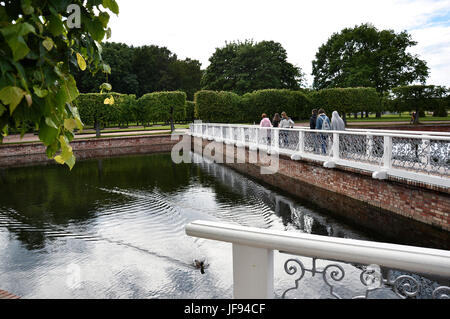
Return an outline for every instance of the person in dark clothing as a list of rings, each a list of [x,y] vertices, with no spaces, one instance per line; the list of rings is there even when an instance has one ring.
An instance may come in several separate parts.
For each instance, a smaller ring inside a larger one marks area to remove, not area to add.
[[[313,109],[312,111],[312,115],[310,119],[310,129],[316,129],[316,125],[317,117],[318,112],[317,109]]]
[[[280,115],[277,113],[276,112],[272,121],[273,128],[274,127],[278,127],[281,120]]]

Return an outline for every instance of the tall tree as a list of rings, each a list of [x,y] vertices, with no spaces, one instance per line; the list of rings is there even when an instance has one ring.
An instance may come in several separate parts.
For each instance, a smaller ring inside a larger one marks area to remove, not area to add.
[[[406,31],[396,33],[392,30],[386,30],[378,31],[372,24],[364,24],[351,28],[345,28],[339,33],[335,33],[319,48],[312,65],[312,73],[314,77],[313,88],[318,89],[340,87],[373,87],[382,95],[394,87],[407,85],[417,81],[424,83],[429,74],[426,62],[417,56],[407,52],[408,48],[417,44]]]
[[[108,76],[108,80],[115,92],[127,94],[137,94],[139,86],[137,75],[133,73],[133,48],[125,44],[121,43],[108,42],[103,45],[102,56],[103,60],[110,66],[112,72]],[[84,72],[76,71],[74,75],[81,93],[93,93],[98,92],[101,83],[105,82],[105,75],[101,73],[97,73],[94,75]]]
[[[126,94],[134,94],[141,96],[147,93],[159,91],[173,91],[180,90],[185,92],[189,100],[192,100],[194,93],[200,89],[200,82],[202,74],[201,65],[199,61],[187,58],[184,60],[179,60],[176,55],[166,48],[153,45],[149,46],[135,47],[120,43],[109,42],[105,44],[102,54],[103,59],[110,65],[111,74],[107,77],[115,92]],[[81,92],[86,93],[97,92],[99,87],[105,80],[105,76],[101,74],[92,75],[81,72],[76,72],[75,77],[80,84],[79,87]]]
[[[299,89],[303,81],[303,74],[300,68],[293,65],[287,61],[287,53],[280,43],[272,41],[264,41],[257,43],[247,40],[244,42],[238,42],[226,43],[225,47],[221,48],[217,48],[215,52],[209,60],[210,64],[205,71],[201,82],[203,89],[216,90],[226,90],[241,94],[261,89],[267,89],[271,88],[276,89]]]
[[[449,92],[444,86],[424,85],[413,85],[409,86],[401,86],[392,89],[392,96],[393,98],[391,104],[394,110],[400,112],[413,110],[415,111],[414,124],[418,124],[420,111],[429,110],[438,111],[442,106],[444,109],[447,107],[445,98]],[[446,110],[445,115],[446,117]]]

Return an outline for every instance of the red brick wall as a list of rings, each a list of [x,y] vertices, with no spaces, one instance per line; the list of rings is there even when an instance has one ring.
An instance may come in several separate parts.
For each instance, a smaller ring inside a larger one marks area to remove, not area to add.
[[[124,137],[104,138],[80,140],[75,140],[70,142],[77,160],[91,158],[105,157],[109,156],[158,152],[170,152],[173,145],[177,143],[177,140],[172,141],[170,135],[151,135],[147,136],[138,136]],[[0,145],[0,167],[12,166],[31,165],[38,163],[54,163],[54,159],[49,159],[45,154],[45,146],[41,143],[31,143],[29,144],[20,144]]]
[[[423,187],[421,183],[406,182],[401,180],[375,180],[366,172],[358,172],[357,170],[340,167],[334,169],[324,168],[321,163],[316,163],[312,161],[292,161],[289,157],[279,156],[279,168],[277,174],[260,174],[261,163],[253,164],[248,162],[248,150],[246,150],[247,159],[245,164],[228,164],[223,162],[237,170],[290,193],[313,202],[319,206],[329,210],[333,210],[338,215],[349,218],[368,227],[382,227],[392,232],[409,232],[408,236],[418,232],[427,231],[428,228],[439,229],[436,240],[446,239],[450,247],[450,194],[448,188]],[[396,222],[400,222],[406,218],[421,223],[413,223],[408,227],[401,229],[396,227],[386,228],[392,220],[392,215],[403,216]],[[202,141],[204,147],[210,141]],[[421,224],[431,226],[424,228]],[[443,229],[445,234],[441,234]]]

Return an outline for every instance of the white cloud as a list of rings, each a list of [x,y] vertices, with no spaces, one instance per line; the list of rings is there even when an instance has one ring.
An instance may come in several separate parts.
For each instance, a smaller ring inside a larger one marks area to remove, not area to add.
[[[450,0],[433,1],[429,0],[381,0],[377,1],[345,0],[338,1],[246,0],[229,0],[225,1],[207,0],[146,0],[119,0],[120,16],[111,18],[112,37],[109,41],[122,42],[136,46],[153,44],[166,47],[181,58],[188,57],[199,60],[204,68],[209,64],[208,60],[217,47],[223,47],[226,41],[252,39],[256,41],[273,40],[281,43],[288,53],[288,60],[295,65],[300,66],[307,76],[310,85],[312,81],[311,73],[312,67],[311,63],[319,46],[326,42],[331,35],[345,28],[368,22],[373,24],[379,29],[392,29],[396,32],[408,31],[419,44],[411,50],[427,61],[431,75],[428,83],[450,86],[450,62],[449,58],[450,21],[445,21],[445,14],[450,11]],[[431,19],[436,16],[442,16],[437,25]]]

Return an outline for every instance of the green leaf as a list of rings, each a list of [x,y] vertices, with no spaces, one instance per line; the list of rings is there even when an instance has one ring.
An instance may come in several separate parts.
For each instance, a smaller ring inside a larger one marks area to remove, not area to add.
[[[9,105],[10,110],[10,114],[12,114],[17,106],[25,95],[26,93],[25,91],[18,87],[9,86],[4,88],[0,91],[0,99],[5,105]]]
[[[47,36],[43,42],[42,41],[43,46],[48,50],[46,51],[51,51],[54,45],[54,43],[52,39],[48,37]]]
[[[39,88],[40,87],[34,86],[33,87],[34,92],[38,97],[43,98],[48,95],[48,90]]]
[[[48,28],[51,33],[54,37],[56,37],[62,34],[65,30],[64,25],[62,21],[60,16],[51,15],[49,18],[49,21]]]
[[[76,120],[74,119],[65,119],[64,121],[64,125],[65,129],[70,130],[68,131],[73,131],[78,125]]]
[[[71,76],[70,75],[68,80],[62,83],[61,88],[58,93],[56,97],[59,106],[60,105],[65,105],[65,103],[69,103],[73,101],[79,94],[79,92],[77,88],[76,83],[73,77]]]
[[[31,4],[31,0],[22,0],[21,6],[23,11],[25,15],[32,15],[30,14],[34,13],[34,9]]]
[[[103,90],[110,91],[112,90],[112,88],[111,84],[107,83],[102,83],[99,88],[103,91]]]
[[[117,15],[119,14],[119,8],[117,2],[114,0],[103,0],[102,4],[103,6],[104,7],[109,9],[114,13]]]
[[[111,74],[111,67],[107,64],[103,63],[102,66],[101,66],[104,73]]]
[[[58,129],[56,129],[46,124],[46,119],[42,119],[39,126],[39,139],[47,146],[48,146],[55,142],[56,139],[58,134]]]
[[[25,41],[23,37],[29,33],[36,33],[34,28],[31,24],[24,22],[13,24],[0,28],[0,31],[3,35],[11,50],[13,54],[13,60],[17,61],[23,58],[27,55],[30,50]]]
[[[115,101],[114,100],[113,96],[109,97],[111,98],[105,98],[104,103],[105,104],[109,105],[113,105]]]
[[[83,57],[80,53],[77,52],[76,54],[77,60],[78,65],[83,72],[86,68],[86,63]]]
[[[57,129],[58,129],[58,127],[50,117],[46,117],[45,119],[45,123],[50,127]]]
[[[102,23],[104,29],[105,28],[106,28],[109,22],[110,16],[107,12],[102,12],[99,14],[99,18]]]
[[[104,30],[102,22],[97,18],[92,19],[94,20],[87,20],[85,23],[87,27],[89,32],[94,40],[101,42],[103,39],[105,35],[105,30]]]

